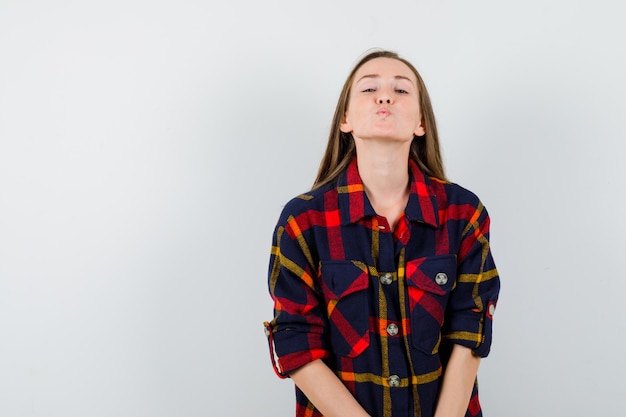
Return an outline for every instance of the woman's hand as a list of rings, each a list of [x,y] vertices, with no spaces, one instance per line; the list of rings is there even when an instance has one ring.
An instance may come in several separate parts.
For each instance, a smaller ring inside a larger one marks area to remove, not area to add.
[[[455,344],[452,349],[452,352],[443,377],[443,382],[435,413],[435,417],[464,417],[466,413],[475,381],[480,362],[480,357],[476,356],[469,348]]]
[[[341,381],[323,361],[318,359],[303,366],[290,374],[290,376],[297,386],[303,391],[306,396],[325,417],[370,417],[356,400],[350,392]]]

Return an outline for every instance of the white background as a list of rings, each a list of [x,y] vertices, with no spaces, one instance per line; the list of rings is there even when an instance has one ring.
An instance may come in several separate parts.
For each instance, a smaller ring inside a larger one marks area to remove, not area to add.
[[[495,320],[492,353],[480,368],[481,396],[486,416],[623,416],[624,324],[621,305],[624,291],[624,194],[626,31],[617,1],[298,1],[240,1],[142,0],[86,1],[0,0],[0,415],[4,417],[167,416],[291,416],[294,407],[292,382],[274,377],[261,324],[273,316],[265,282],[272,230],[284,202],[312,185],[341,85],[357,58],[371,46],[393,49],[413,62],[423,75],[436,108],[448,177],[478,194],[491,213],[493,253],[502,278],[502,292]]]

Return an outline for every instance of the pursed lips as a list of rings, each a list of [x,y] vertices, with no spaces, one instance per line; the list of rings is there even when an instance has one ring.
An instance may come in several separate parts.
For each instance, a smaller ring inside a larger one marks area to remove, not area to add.
[[[390,111],[386,108],[380,108],[376,113],[377,115],[382,116],[387,116],[391,114]]]

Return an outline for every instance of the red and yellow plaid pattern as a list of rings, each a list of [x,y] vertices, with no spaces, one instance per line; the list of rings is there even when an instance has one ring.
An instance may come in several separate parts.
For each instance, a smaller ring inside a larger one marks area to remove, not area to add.
[[[462,344],[483,357],[488,355],[491,343],[492,316],[497,300],[500,284],[489,246],[489,217],[484,207],[475,195],[462,187],[425,176],[414,162],[410,162],[411,191],[405,214],[393,232],[386,219],[376,214],[367,198],[354,160],[336,182],[293,199],[284,208],[275,230],[269,270],[269,289],[274,302],[274,319],[267,325],[272,355],[278,358],[276,372],[283,377],[314,359],[323,359],[339,377],[371,416],[389,417],[396,416],[432,417],[442,374],[452,344]],[[296,389],[296,416],[322,416],[300,390]],[[476,385],[466,415],[474,417],[482,415]]]

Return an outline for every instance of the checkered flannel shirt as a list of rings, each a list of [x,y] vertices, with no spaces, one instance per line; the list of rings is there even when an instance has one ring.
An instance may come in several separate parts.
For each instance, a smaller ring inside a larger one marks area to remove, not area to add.
[[[453,343],[467,346],[478,356],[487,357],[491,346],[492,317],[497,300],[500,284],[489,246],[489,217],[484,207],[474,194],[457,185],[426,176],[412,160],[409,165],[410,194],[405,214],[392,232],[385,218],[376,214],[365,194],[355,158],[337,181],[295,198],[284,207],[274,233],[269,270],[269,289],[274,302],[274,318],[271,323],[265,323],[275,370],[283,377],[309,362],[320,358],[331,368],[371,416],[429,417],[433,415],[446,358]],[[296,388],[296,416],[318,417],[322,416],[300,390]],[[475,417],[482,415],[476,384],[465,415]]]

